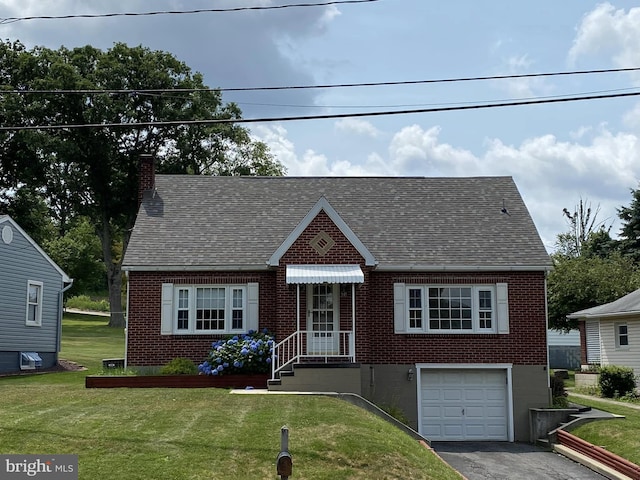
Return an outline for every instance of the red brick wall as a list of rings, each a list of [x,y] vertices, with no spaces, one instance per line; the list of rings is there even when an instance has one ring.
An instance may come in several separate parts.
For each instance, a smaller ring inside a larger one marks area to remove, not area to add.
[[[280,341],[296,330],[296,286],[285,284],[286,264],[360,264],[365,276],[365,283],[356,285],[356,353],[358,362],[372,364],[441,363],[512,363],[522,365],[547,365],[544,272],[445,273],[400,273],[379,272],[365,266],[363,258],[344,236],[325,213],[321,212],[301,235],[282,258],[279,266],[268,272],[244,273],[225,272],[185,273],[157,273],[129,272],[130,301],[128,320],[128,364],[134,366],[161,365],[178,356],[186,356],[196,362],[203,361],[215,336],[160,336],[161,283],[214,284],[260,282],[260,328],[268,328]],[[427,284],[481,284],[508,283],[510,327],[509,335],[456,335],[394,334],[393,308],[393,286],[395,282]],[[340,299],[340,323],[342,329],[349,329],[351,324],[351,285]],[[308,244],[320,231],[324,231],[336,242],[325,256],[318,253]],[[301,287],[300,304],[302,329],[306,328],[306,294]]]
[[[250,273],[224,272],[129,272],[129,304],[127,334],[127,361],[129,366],[154,366],[163,365],[177,357],[186,357],[197,363],[204,361],[213,341],[221,337],[217,335],[160,335],[161,317],[161,287],[163,283],[186,284],[242,284],[250,282],[259,282],[260,328],[275,330],[275,298],[273,294],[275,287],[275,276],[273,272]]]
[[[586,323],[583,319],[578,322],[578,326],[580,335],[580,346],[581,364],[586,365],[588,364],[587,357],[586,333]]]
[[[359,362],[373,364],[390,363],[394,364],[413,363],[510,363],[522,365],[546,365],[547,361],[544,272],[477,273],[425,273],[400,274],[375,272],[371,274],[370,294],[371,302],[371,316],[364,332],[358,331],[357,342],[368,342],[367,355],[359,355]],[[509,334],[478,334],[474,335],[460,334],[394,334],[393,315],[393,286],[395,282],[426,284],[492,284],[505,281],[508,285],[509,317]]]

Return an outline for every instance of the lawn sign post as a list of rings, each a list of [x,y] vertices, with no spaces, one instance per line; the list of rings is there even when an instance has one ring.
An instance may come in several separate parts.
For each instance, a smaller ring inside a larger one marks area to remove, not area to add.
[[[281,450],[277,457],[276,465],[277,469],[277,474],[280,475],[281,480],[287,480],[291,476],[292,472],[292,459],[290,454],[288,450],[288,429],[285,425],[281,429]]]

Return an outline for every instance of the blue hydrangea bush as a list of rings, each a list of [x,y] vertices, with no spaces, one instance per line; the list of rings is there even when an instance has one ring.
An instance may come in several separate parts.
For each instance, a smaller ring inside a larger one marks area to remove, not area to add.
[[[274,338],[265,330],[258,332],[251,330],[248,334],[231,336],[212,343],[212,348],[206,361],[199,365],[198,369],[201,374],[212,375],[243,374],[254,373],[270,373],[274,343]]]

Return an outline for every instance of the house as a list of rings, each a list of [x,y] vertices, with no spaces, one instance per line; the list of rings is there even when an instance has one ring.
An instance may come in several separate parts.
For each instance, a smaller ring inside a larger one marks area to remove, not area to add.
[[[581,352],[581,362],[585,369],[594,364],[603,366],[610,365],[626,366],[633,368],[636,375],[640,375],[640,288],[612,302],[573,313],[567,316],[571,319],[577,319],[579,323]]]
[[[2,272],[0,283],[0,296],[2,300],[2,309],[0,313],[0,373],[15,372],[22,370],[33,370],[52,367],[57,364],[60,347],[63,294],[71,285],[72,281],[22,229],[11,217],[3,214],[0,218],[0,268]]]
[[[562,369],[579,370],[581,365],[580,344],[580,336],[579,331],[575,329],[567,332],[549,329],[548,334],[549,362],[550,369]]]
[[[529,440],[529,408],[549,406],[545,281],[551,262],[513,180],[508,177],[464,178],[379,178],[222,177],[155,175],[152,158],[141,158],[140,208],[123,264],[128,277],[127,366],[151,367],[165,364],[175,357],[185,356],[202,363],[214,338],[255,329],[268,329],[278,340],[271,390],[339,391],[357,393],[378,404],[402,408],[414,428],[432,440]]]

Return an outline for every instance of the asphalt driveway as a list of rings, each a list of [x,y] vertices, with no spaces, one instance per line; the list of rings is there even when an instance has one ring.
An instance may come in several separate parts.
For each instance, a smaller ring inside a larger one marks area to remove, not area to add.
[[[469,480],[511,480],[515,479],[558,480],[604,480],[604,477],[588,468],[560,455],[545,450],[530,444],[502,442],[433,442],[431,446],[444,460]]]

